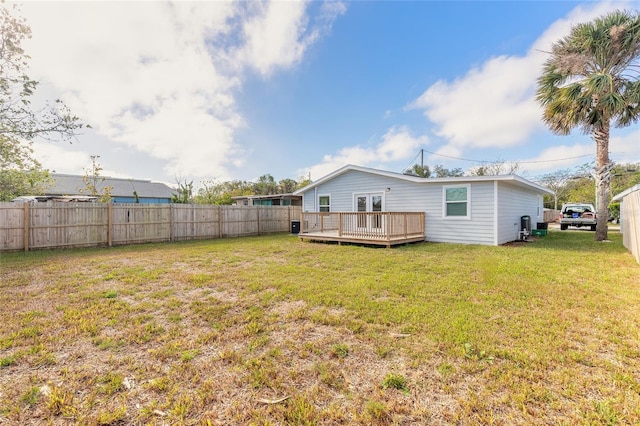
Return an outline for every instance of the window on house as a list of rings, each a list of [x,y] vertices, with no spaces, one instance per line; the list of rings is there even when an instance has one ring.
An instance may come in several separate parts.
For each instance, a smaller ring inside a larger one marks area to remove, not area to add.
[[[319,197],[319,211],[322,212],[330,212],[330,196],[328,195],[322,195],[320,196]]]
[[[469,217],[469,185],[464,186],[446,187],[443,188],[444,192],[444,213],[445,217],[457,217],[464,218]]]

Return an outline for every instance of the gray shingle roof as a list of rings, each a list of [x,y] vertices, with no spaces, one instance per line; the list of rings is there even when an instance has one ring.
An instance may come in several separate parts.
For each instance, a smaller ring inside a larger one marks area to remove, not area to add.
[[[135,190],[139,197],[154,198],[171,198],[174,191],[165,184],[146,180],[125,179],[105,177],[105,180],[98,182],[97,187],[99,192],[105,187],[112,186],[111,196],[120,197],[132,197]],[[77,195],[86,194],[86,185],[83,180],[83,176],[62,174],[51,174],[51,176],[56,183],[46,191],[47,195]]]

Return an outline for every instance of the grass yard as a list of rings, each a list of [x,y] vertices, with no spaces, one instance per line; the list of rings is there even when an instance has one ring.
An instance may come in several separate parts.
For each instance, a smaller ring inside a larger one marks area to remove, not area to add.
[[[0,260],[0,424],[253,424],[257,425],[410,424],[595,424],[640,424],[640,267],[622,246],[619,233],[610,233],[611,243],[594,243],[592,232],[550,231],[549,235],[532,243],[495,247],[424,243],[390,249],[303,243],[288,235],[127,247],[2,254]]]

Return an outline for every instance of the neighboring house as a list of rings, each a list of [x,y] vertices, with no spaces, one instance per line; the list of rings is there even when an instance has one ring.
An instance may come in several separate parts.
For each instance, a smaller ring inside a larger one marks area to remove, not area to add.
[[[257,195],[251,195],[230,197],[236,202],[236,205],[253,206],[261,205],[262,206],[302,206],[302,196],[289,194]]]
[[[105,187],[112,187],[111,192],[111,202],[118,203],[135,203],[136,199],[134,191],[138,194],[138,203],[171,203],[173,190],[165,184],[146,180],[125,179],[105,177],[103,181],[101,176],[97,185],[99,193]],[[50,174],[54,182],[53,186],[47,189],[45,195],[50,196],[63,196],[88,195],[86,189],[86,184],[81,175],[55,174]]]
[[[640,183],[613,197],[612,201],[618,201],[621,203],[620,208],[620,231],[623,235],[623,244],[634,256],[637,262],[640,263]]]
[[[498,245],[519,239],[522,216],[528,216],[534,230],[537,223],[543,222],[543,196],[554,192],[546,188],[515,175],[454,177],[448,178],[424,178],[351,165],[347,165],[293,193],[303,197],[303,212],[423,212],[425,216],[425,241]]]

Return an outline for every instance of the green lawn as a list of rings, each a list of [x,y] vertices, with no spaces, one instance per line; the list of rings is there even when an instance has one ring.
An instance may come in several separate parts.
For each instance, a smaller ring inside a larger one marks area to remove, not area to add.
[[[300,424],[640,424],[640,267],[622,245],[620,234],[610,233],[611,242],[596,243],[590,231],[553,231],[534,242],[495,247],[424,243],[390,249],[303,243],[288,235],[127,247],[2,254],[0,260],[0,424],[46,423],[121,424]]]

